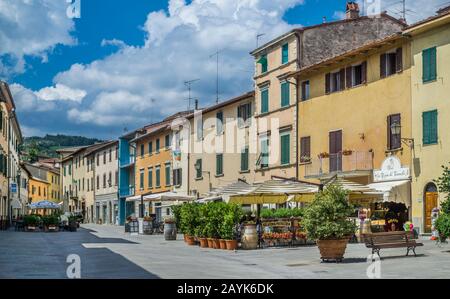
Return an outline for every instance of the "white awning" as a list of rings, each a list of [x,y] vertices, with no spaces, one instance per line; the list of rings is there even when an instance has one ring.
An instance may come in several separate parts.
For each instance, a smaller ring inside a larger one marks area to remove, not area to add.
[[[406,188],[401,188],[406,186],[412,182],[409,180],[400,180],[396,181],[390,181],[373,183],[368,185],[371,188],[384,193],[383,198],[384,202],[397,202],[406,204],[407,206],[411,206],[408,189]]]

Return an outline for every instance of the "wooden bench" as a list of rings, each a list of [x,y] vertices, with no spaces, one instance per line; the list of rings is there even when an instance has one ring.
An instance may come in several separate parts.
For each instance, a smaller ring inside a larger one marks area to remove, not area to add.
[[[411,231],[400,231],[396,232],[389,232],[377,233],[363,234],[361,235],[365,243],[366,247],[372,249],[372,256],[375,252],[381,259],[380,252],[381,249],[406,248],[407,250],[406,256],[409,256],[409,252],[412,250],[415,256],[417,256],[415,250],[416,246],[417,247],[423,246],[423,243],[416,242],[414,238],[414,233]]]

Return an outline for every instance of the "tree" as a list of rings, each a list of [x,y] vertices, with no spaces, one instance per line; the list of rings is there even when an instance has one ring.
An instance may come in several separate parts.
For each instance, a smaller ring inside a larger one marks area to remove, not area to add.
[[[438,186],[439,187],[439,191],[443,193],[446,193],[446,198],[444,202],[442,202],[441,207],[442,212],[446,214],[450,214],[450,168],[447,166],[442,165],[443,173],[438,179],[434,181]]]

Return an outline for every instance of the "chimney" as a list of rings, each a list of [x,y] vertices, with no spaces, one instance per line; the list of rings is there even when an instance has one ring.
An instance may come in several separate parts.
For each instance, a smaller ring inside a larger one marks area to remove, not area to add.
[[[195,100],[195,110],[198,110],[198,100]]]
[[[346,19],[348,20],[355,19],[359,18],[360,14],[359,16],[360,9],[359,11],[359,5],[355,2],[347,2],[346,9]]]

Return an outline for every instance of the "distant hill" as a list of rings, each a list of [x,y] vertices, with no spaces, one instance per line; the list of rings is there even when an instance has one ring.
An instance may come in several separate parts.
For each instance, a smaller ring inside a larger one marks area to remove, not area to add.
[[[33,162],[39,157],[49,157],[51,158],[58,157],[56,150],[64,147],[85,146],[91,145],[98,142],[103,141],[95,138],[89,138],[81,136],[73,136],[63,135],[57,134],[59,135],[47,135],[44,137],[25,137],[23,145],[21,149],[23,155],[23,159],[27,161]]]

